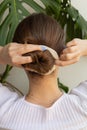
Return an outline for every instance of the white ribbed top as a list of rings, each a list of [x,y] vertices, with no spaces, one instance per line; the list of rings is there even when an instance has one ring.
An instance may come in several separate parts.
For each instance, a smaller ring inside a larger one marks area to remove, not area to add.
[[[6,129],[17,130],[87,130],[87,81],[86,81],[84,82],[83,82],[73,89],[71,91],[69,94],[63,94],[51,107],[47,108],[28,102],[25,99],[25,97],[21,97],[21,99],[16,93],[12,92],[5,87],[0,84],[0,128],[8,128]],[[3,129],[0,129],[1,130]]]

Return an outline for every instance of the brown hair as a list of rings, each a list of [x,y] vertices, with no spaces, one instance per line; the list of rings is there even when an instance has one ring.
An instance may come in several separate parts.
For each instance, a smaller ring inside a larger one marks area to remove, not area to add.
[[[24,43],[32,44],[45,45],[53,49],[60,55],[61,52],[64,48],[64,32],[63,30],[56,20],[53,19],[53,18],[42,13],[38,13],[40,14],[33,14],[23,20],[18,26],[16,30],[13,38],[13,42],[21,43],[25,44]],[[29,67],[31,69],[38,71],[40,73],[45,73],[49,71],[52,68],[54,64],[54,60],[55,60],[51,54],[48,50],[45,51],[37,51],[25,54],[26,55],[30,55],[33,59],[33,61],[34,62],[23,65],[25,67]],[[32,73],[34,74],[33,71]]]

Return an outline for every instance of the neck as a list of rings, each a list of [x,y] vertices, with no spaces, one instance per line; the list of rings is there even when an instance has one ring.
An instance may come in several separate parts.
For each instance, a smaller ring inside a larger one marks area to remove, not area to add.
[[[26,100],[33,103],[47,107],[51,106],[62,94],[63,93],[59,90],[58,86],[57,79],[53,77],[49,77],[45,76],[47,77],[38,80],[30,79],[29,82],[29,89],[30,87],[28,95],[26,96]]]

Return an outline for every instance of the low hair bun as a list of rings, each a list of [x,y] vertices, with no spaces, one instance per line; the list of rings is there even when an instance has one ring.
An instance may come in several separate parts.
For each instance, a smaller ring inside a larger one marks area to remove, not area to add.
[[[23,64],[22,66],[27,70],[31,72],[37,73],[38,74],[43,75],[47,73],[52,69],[54,65],[55,59],[51,53],[47,50],[43,51],[36,51],[27,53],[22,56],[31,56],[32,60],[32,63]]]

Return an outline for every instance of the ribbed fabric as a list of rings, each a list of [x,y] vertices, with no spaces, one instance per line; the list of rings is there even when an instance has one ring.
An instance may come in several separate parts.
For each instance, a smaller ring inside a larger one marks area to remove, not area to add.
[[[47,108],[28,102],[25,100],[25,96],[23,97],[19,97],[16,93],[12,92],[7,88],[4,85],[3,87],[0,83],[0,128],[1,128],[0,130],[2,130],[2,128],[5,128],[13,130],[87,130],[87,81],[86,81],[84,82],[83,82],[79,85],[73,89],[71,91],[69,94],[63,94],[51,107]]]

